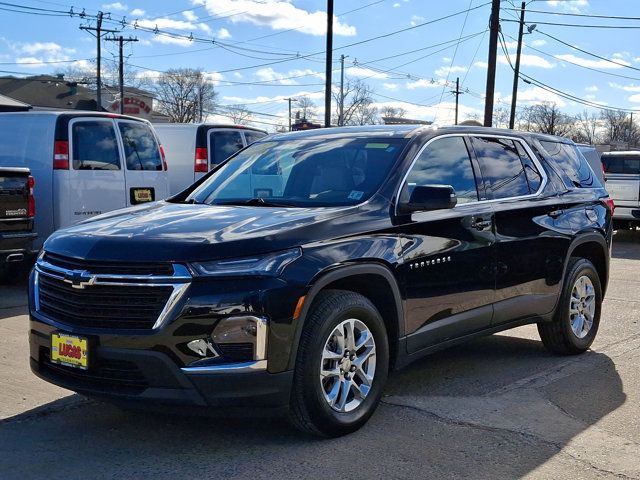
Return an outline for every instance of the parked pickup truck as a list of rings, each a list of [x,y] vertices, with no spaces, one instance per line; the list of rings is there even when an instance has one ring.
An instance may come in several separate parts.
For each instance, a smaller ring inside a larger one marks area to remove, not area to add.
[[[603,152],[602,159],[603,169],[606,176],[606,187],[615,203],[615,211],[613,218],[615,228],[633,228],[640,225],[640,151]]]
[[[32,241],[36,235],[33,231],[33,221],[35,214],[35,203],[33,195],[34,180],[28,168],[0,167],[0,277],[7,274],[13,264],[24,261],[32,249]]]

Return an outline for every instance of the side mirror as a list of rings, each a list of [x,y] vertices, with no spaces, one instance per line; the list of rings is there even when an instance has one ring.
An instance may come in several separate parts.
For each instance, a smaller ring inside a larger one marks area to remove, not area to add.
[[[428,186],[415,186],[412,192],[408,203],[404,203],[399,206],[402,213],[410,213],[422,211],[445,209],[450,209],[455,207],[457,203],[457,199],[454,188],[449,185],[432,185]]]

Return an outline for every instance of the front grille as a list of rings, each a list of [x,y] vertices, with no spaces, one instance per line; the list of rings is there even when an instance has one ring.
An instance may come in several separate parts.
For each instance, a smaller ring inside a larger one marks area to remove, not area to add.
[[[131,329],[151,329],[167,303],[173,291],[173,286],[158,286],[154,287],[140,286],[128,286],[90,285],[78,290],[62,280],[44,275],[39,275],[39,311],[50,318],[71,326],[98,328]]]
[[[129,361],[110,359],[96,359],[95,364],[89,366],[87,371],[50,362],[50,350],[41,347],[40,364],[41,368],[48,372],[65,380],[73,382],[77,387],[90,389],[123,393],[139,393],[148,388],[148,383],[145,377],[135,363]]]
[[[165,263],[152,264],[146,263],[131,263],[109,262],[95,262],[77,259],[58,255],[47,252],[43,256],[44,261],[48,262],[58,267],[70,270],[84,270],[96,274],[125,275],[173,275],[173,268],[171,264]]]

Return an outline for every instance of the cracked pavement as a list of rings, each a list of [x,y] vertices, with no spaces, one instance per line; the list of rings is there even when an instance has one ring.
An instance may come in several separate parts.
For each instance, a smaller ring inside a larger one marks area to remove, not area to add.
[[[576,357],[557,357],[544,351],[534,326],[521,327],[431,355],[391,375],[381,406],[368,424],[358,432],[340,439],[320,440],[300,434],[280,419],[228,419],[162,415],[149,413],[125,413],[109,405],[88,400],[35,378],[28,370],[24,281],[0,289],[0,479],[61,478],[208,478],[251,479],[345,477],[403,479],[426,478],[494,478],[562,479],[640,478],[640,276],[640,233],[622,232],[615,237],[609,290],[604,304],[600,331],[591,351]]]

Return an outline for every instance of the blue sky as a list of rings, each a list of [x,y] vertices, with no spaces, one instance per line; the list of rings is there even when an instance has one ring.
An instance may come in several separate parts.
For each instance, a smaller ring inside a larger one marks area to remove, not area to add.
[[[221,104],[246,104],[266,129],[286,121],[288,97],[310,96],[319,106],[318,113],[322,115],[324,82],[325,0],[175,0],[170,2],[139,0],[112,2],[81,1],[73,4],[73,11],[94,15],[100,10],[111,13],[111,21],[105,21],[104,28],[124,28],[123,34],[137,37],[139,41],[126,46],[127,63],[150,77],[173,66],[203,68],[216,83]],[[483,115],[490,3],[485,0],[335,0],[333,84],[339,82],[339,54],[346,55],[346,77],[363,79],[375,90],[374,99],[377,105],[404,107],[408,117],[450,123],[453,119],[454,98],[451,93],[457,76],[461,81],[460,119]],[[574,115],[592,108],[548,90],[554,89],[595,105],[640,110],[640,21],[558,15],[573,14],[631,17],[640,14],[637,0],[537,0],[527,2],[526,24],[537,24],[532,33],[525,35],[521,72],[544,86],[520,82],[519,107],[546,101],[556,102],[563,111]],[[95,22],[70,15],[46,16],[7,11],[16,8],[0,3],[0,74],[27,74],[50,73],[73,66],[90,66],[96,56],[95,40],[78,26]],[[501,26],[509,59],[515,60],[519,1],[502,0]],[[496,84],[496,107],[509,107],[513,72],[500,48]],[[40,9],[31,12],[69,11],[72,5],[64,0],[25,0],[19,5]],[[103,56],[105,64],[117,57],[115,42],[103,42]],[[548,24],[559,23],[639,28],[584,28]]]

